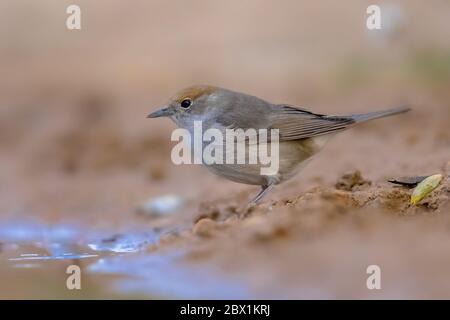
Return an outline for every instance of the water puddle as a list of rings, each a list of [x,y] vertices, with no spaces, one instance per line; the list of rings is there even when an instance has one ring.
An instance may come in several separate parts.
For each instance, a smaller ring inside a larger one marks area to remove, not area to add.
[[[0,224],[0,272],[6,278],[1,281],[12,287],[14,283],[8,283],[20,273],[22,279],[28,277],[32,280],[20,283],[24,292],[31,292],[42,289],[43,281],[46,281],[46,291],[53,287],[58,288],[53,294],[49,292],[44,296],[57,297],[65,294],[66,267],[72,264],[82,265],[83,276],[87,278],[80,297],[91,297],[94,290],[99,297],[183,298],[188,299],[204,298],[223,299],[229,298],[242,299],[252,297],[245,287],[224,277],[221,273],[211,268],[195,267],[184,262],[184,254],[180,252],[162,255],[147,250],[150,245],[155,244],[162,233],[169,231],[123,230],[114,233],[75,223],[46,224],[45,222],[35,220],[5,221]],[[56,283],[48,285],[48,281]],[[101,288],[101,293],[96,292]]]
[[[46,260],[79,259],[97,257],[102,253],[108,252],[113,253],[119,253],[136,252],[146,248],[149,244],[154,244],[157,239],[157,234],[153,232],[128,231],[111,235],[106,232],[93,229],[83,225],[69,224],[48,225],[39,221],[30,220],[21,222],[15,221],[10,221],[1,223],[0,228],[0,242],[4,251],[9,252],[16,251],[21,253],[17,257],[9,258],[10,261],[33,260]],[[35,248],[36,252],[20,252],[20,249],[31,248]]]
[[[112,236],[93,243],[89,243],[88,246],[91,249],[95,251],[108,252],[123,253],[136,252],[145,248],[149,245],[154,243],[157,239],[156,235],[151,233],[138,233],[136,234],[116,234]]]
[[[98,257],[98,255],[85,253],[86,254],[79,254],[65,253],[61,255],[43,256],[41,256],[37,254],[21,254],[20,257],[14,258],[10,258],[7,260],[11,261],[15,261],[34,260],[56,260],[71,259],[69,260],[78,259],[82,259],[87,258]]]
[[[128,275],[128,277],[123,278],[114,283],[113,289],[120,292],[132,294],[148,294],[163,298],[203,299],[207,298],[212,299],[249,299],[251,295],[247,288],[241,284],[228,278],[224,278],[221,274],[211,268],[201,267],[194,267],[187,264],[183,263],[184,254],[180,252],[165,255],[155,254],[140,254],[124,259],[117,257],[112,257],[100,259],[95,263],[89,266],[88,270],[95,273],[123,275]]]

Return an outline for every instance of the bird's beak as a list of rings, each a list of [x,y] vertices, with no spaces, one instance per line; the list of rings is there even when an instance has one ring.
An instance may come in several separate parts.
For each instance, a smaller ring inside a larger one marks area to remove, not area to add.
[[[171,113],[168,107],[165,107],[152,113],[147,116],[147,118],[167,117],[171,115]]]

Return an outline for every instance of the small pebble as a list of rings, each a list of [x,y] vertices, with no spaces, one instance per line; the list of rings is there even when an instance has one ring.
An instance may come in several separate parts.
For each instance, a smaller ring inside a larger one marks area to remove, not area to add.
[[[177,196],[173,195],[167,195],[163,196],[145,201],[145,202],[138,206],[136,210],[137,213],[145,216],[156,217],[172,214],[178,210],[184,203],[183,199]]]
[[[212,234],[216,226],[216,223],[212,220],[208,218],[203,218],[196,223],[193,229],[193,233],[201,237],[210,237]]]

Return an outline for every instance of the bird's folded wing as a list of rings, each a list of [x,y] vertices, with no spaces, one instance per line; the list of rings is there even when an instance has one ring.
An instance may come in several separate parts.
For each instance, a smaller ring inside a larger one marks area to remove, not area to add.
[[[245,108],[238,110],[238,114],[222,114],[217,124],[224,130],[225,128],[235,130],[240,129],[244,130],[253,129],[279,129],[279,141],[283,141],[303,139],[309,138],[334,132],[340,131],[355,123],[351,116],[330,116],[314,113],[307,110],[296,107],[282,104],[284,105],[273,105],[271,109],[267,110],[260,110],[258,112],[249,113]],[[271,134],[268,131],[268,142],[271,138]]]
[[[277,105],[271,114],[269,122],[270,122],[269,129],[279,129],[280,141],[303,139],[339,131],[344,129],[356,122],[350,117],[329,116],[313,113],[307,110],[287,105]]]

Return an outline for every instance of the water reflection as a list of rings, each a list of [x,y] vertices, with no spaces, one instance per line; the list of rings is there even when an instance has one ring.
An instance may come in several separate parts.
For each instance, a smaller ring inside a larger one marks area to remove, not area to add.
[[[121,253],[132,252],[136,252],[155,242],[156,240],[156,236],[154,233],[144,232],[145,233],[127,234],[117,234],[112,236],[93,243],[89,243],[88,246],[91,249],[95,251],[103,251]]]
[[[34,276],[39,273],[48,277],[57,284],[58,290],[64,290],[60,276],[53,278],[48,272],[55,269],[63,275],[68,264],[82,264],[84,275],[89,278],[91,283],[95,283],[95,288],[84,288],[83,292],[89,297],[89,290],[97,291],[100,289],[105,292],[105,299],[112,295],[122,297],[129,296],[171,298],[207,298],[220,299],[231,298],[238,299],[251,297],[245,287],[224,277],[221,273],[211,268],[194,267],[184,262],[182,252],[162,255],[146,250],[151,245],[157,243],[159,235],[173,231],[165,230],[156,231],[129,229],[114,233],[96,229],[85,225],[71,223],[49,224],[35,220],[14,220],[0,223],[0,266],[7,273],[27,272]],[[26,283],[25,291],[31,291],[41,286],[39,276],[35,282]],[[65,293],[59,291],[52,294],[57,297]],[[104,278],[111,275],[115,275],[106,282]]]
[[[203,267],[194,267],[187,264],[183,263],[183,254],[180,252],[162,255],[160,254],[139,254],[131,256],[126,259],[117,256],[100,259],[95,263],[89,266],[88,271],[96,273],[104,273],[123,275],[128,276],[118,280],[113,286],[113,289],[123,293],[156,295],[162,298],[173,298],[196,299],[206,298],[213,299],[248,299],[252,296],[243,285],[224,277],[219,273],[212,269]]]
[[[14,258],[10,258],[7,260],[12,261],[35,260],[58,260],[71,259],[69,260],[78,259],[82,259],[87,258],[98,257],[98,255],[85,253],[86,254],[79,254],[65,253],[61,255],[41,256],[34,254],[30,256],[25,256],[21,255],[20,257]]]
[[[123,253],[140,251],[157,240],[157,233],[148,231],[143,232],[135,231],[128,231],[127,233],[111,235],[104,231],[97,230],[82,225],[66,223],[68,224],[49,225],[36,220],[29,220],[25,221],[13,221],[3,222],[0,226],[0,239],[4,251],[15,251],[20,252],[19,256],[8,259],[12,261],[29,260],[39,260],[80,259],[100,256],[97,252]],[[35,248],[35,252],[21,252],[21,247],[25,250],[30,248]]]

